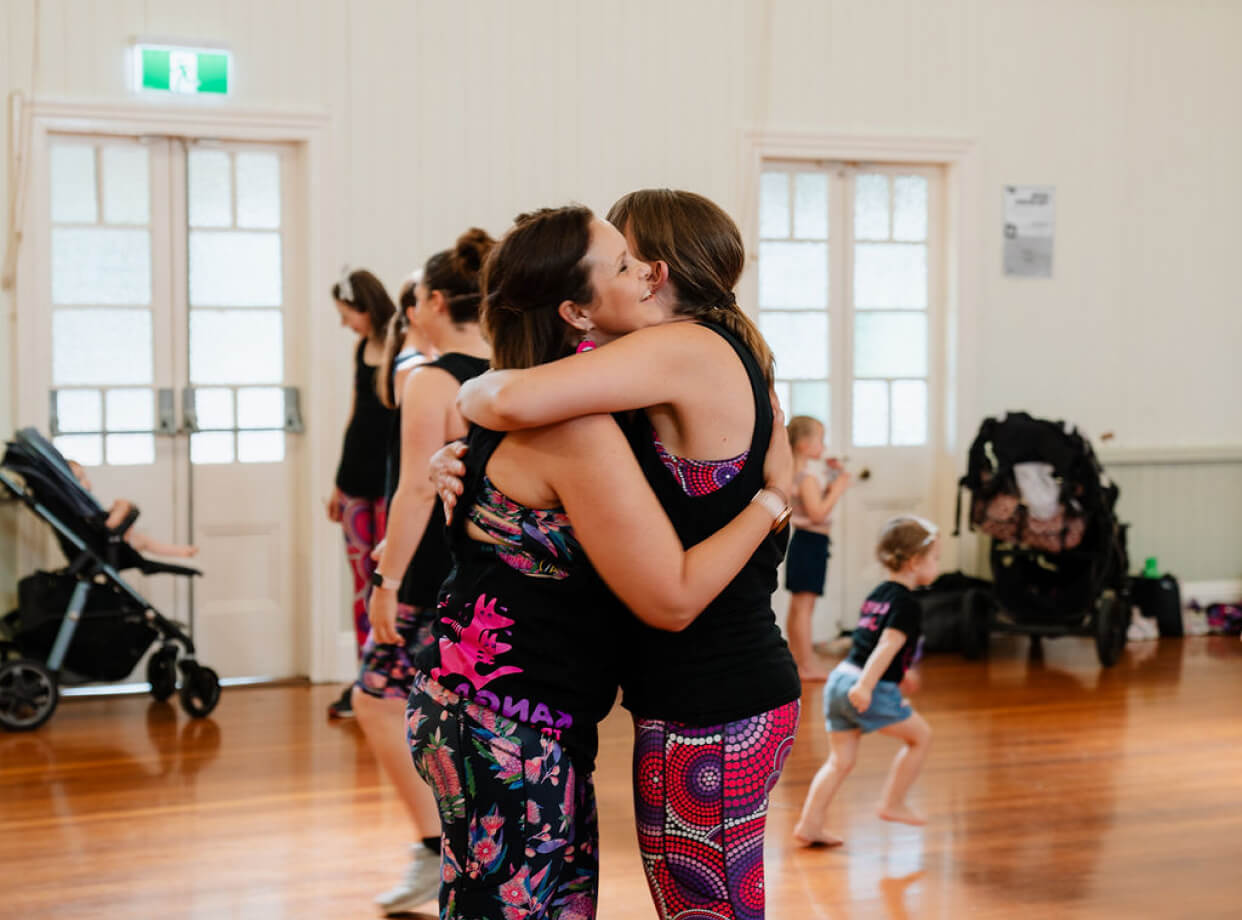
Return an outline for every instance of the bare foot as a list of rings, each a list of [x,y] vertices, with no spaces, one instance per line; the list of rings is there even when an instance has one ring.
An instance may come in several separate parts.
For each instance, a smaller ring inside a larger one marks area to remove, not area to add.
[[[905,804],[893,807],[882,807],[876,812],[882,820],[917,826],[922,826],[926,824],[926,818],[911,809]]]
[[[805,683],[825,682],[829,675],[827,671],[816,669],[809,669],[807,670],[799,669],[798,674],[800,680]]]
[[[829,833],[821,828],[817,830],[803,829],[800,825],[795,827],[793,834],[795,840],[800,847],[838,847],[844,843],[843,839]]]

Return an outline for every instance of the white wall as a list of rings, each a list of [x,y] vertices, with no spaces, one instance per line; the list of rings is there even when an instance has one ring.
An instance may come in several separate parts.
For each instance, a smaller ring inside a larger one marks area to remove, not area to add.
[[[339,196],[328,204],[340,258],[321,269],[325,291],[343,261],[372,268],[394,285],[411,267],[473,222],[499,233],[518,210],[575,199],[603,209],[622,192],[648,185],[682,186],[704,192],[740,215],[739,135],[746,126],[840,134],[946,135],[976,139],[981,161],[978,329],[975,390],[981,411],[1020,408],[1074,419],[1091,432],[1115,431],[1121,446],[1186,446],[1242,443],[1242,310],[1237,310],[1235,255],[1242,247],[1242,179],[1239,175],[1242,3],[1165,0],[633,0],[625,4],[545,0],[354,0],[7,0],[0,8],[0,88],[48,96],[125,99],[124,48],[136,36],[226,42],[237,56],[236,107],[321,108],[333,117]],[[1053,280],[1010,280],[1000,273],[1000,187],[1017,181],[1057,186],[1057,234]],[[10,428],[9,382],[0,376],[0,432]],[[9,326],[0,323],[0,354],[9,355]],[[0,595],[11,555],[0,547]],[[37,5],[39,67],[32,75]],[[11,180],[7,168],[0,178],[5,201]],[[326,301],[321,322],[334,322]]]

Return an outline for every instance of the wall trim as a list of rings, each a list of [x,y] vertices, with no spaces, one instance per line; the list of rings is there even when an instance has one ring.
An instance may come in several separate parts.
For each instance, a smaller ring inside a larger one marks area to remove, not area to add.
[[[1218,445],[1151,447],[1104,447],[1097,450],[1097,456],[1105,468],[1112,466],[1159,466],[1242,463],[1242,444],[1218,444]]]

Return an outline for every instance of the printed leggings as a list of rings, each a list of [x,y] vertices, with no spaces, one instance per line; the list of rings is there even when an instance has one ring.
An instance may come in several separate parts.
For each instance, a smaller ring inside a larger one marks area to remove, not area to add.
[[[513,721],[466,699],[417,672],[406,711],[407,735],[415,765],[435,795],[442,823],[440,919],[449,920],[595,920],[598,891],[598,826],[592,777],[578,772],[555,738],[530,725]]]
[[[371,577],[377,565],[371,558],[371,552],[384,537],[386,521],[386,502],[384,498],[375,499],[343,496],[341,522],[343,530],[347,557],[353,576],[354,585],[353,602],[353,617],[358,653],[361,658],[370,630],[367,608],[371,589]]]
[[[796,701],[746,719],[700,728],[663,720],[635,719],[634,776],[636,820],[641,854],[650,889],[660,920],[761,920],[764,916],[763,845],[769,794],[777,781],[793,743],[799,717],[800,702]]]

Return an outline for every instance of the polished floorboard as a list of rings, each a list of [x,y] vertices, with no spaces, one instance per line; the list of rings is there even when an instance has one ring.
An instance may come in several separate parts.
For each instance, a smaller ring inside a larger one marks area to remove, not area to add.
[[[923,690],[914,701],[936,732],[931,753],[911,800],[930,817],[925,829],[884,824],[872,812],[896,742],[870,737],[830,814],[830,827],[848,840],[841,850],[798,850],[789,836],[808,782],[828,750],[817,686],[806,690],[799,737],[771,804],[767,844],[769,918],[1235,918],[1242,909],[1242,642],[1211,637],[1130,645],[1118,667],[1102,672],[1086,639],[1049,640],[1034,657],[1025,639],[998,640],[990,661],[972,663],[947,655],[925,662]],[[324,709],[340,688],[318,686],[228,690],[212,719],[192,722],[175,708],[138,696],[65,700],[51,722],[33,735],[0,734],[0,918],[365,918],[375,916],[369,898],[396,880],[410,831],[353,722],[328,724]],[[631,822],[629,775],[630,722],[619,708],[605,722],[597,782],[603,832],[601,920],[652,918]]]

